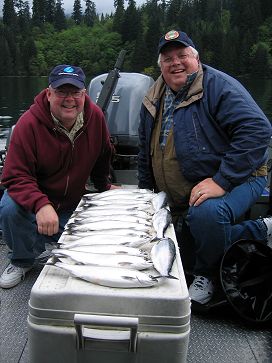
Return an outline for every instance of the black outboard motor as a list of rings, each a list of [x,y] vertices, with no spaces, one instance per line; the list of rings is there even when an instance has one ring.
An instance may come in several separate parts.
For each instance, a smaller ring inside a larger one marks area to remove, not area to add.
[[[118,183],[131,184],[137,184],[136,172],[137,168],[138,142],[138,129],[140,118],[140,114],[141,104],[145,94],[154,82],[153,78],[143,74],[137,73],[132,73],[120,72],[118,82],[112,95],[106,111],[104,112],[107,120],[110,133],[116,152],[113,162],[113,167],[116,177]],[[92,79],[88,88],[88,93],[92,100],[96,103],[98,99],[104,83],[109,75],[106,73]]]

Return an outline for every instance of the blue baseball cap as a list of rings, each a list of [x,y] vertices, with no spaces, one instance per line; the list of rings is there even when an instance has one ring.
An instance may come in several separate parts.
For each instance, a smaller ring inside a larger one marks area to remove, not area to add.
[[[193,46],[191,47],[195,48],[195,46],[193,42],[188,36],[185,32],[175,30],[171,30],[161,37],[159,42],[158,49],[158,53],[161,53],[162,49],[162,48],[171,43],[179,43],[185,46],[186,47]]]
[[[80,89],[86,88],[85,87],[85,79],[86,77],[83,71],[80,67],[73,66],[63,64],[65,65],[59,65],[54,68],[51,72],[49,76],[49,84],[52,88],[56,88],[61,86],[65,84],[70,84]]]

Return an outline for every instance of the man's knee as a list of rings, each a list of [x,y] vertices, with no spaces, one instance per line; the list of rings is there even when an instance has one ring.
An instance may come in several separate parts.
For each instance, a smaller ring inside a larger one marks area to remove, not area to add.
[[[10,218],[16,217],[20,212],[21,208],[8,194],[6,190],[2,197],[0,207],[1,205],[1,219],[3,220],[7,218],[12,219]]]
[[[218,222],[220,223],[230,218],[230,213],[224,202],[221,198],[215,198],[213,199],[209,199],[204,202],[196,207],[190,207],[187,218],[190,225],[191,226],[197,225],[199,228],[203,227],[207,228],[208,226]]]

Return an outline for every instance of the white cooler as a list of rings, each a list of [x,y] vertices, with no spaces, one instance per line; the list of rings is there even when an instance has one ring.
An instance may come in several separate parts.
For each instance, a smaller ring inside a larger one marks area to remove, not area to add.
[[[53,266],[45,266],[32,288],[29,303],[28,325],[29,337],[29,353],[30,363],[70,363],[74,362],[109,363],[181,363],[186,361],[189,340],[190,324],[190,300],[179,253],[177,248],[177,256],[171,273],[179,279],[161,279],[159,285],[142,288],[115,288],[100,286],[72,277],[65,271]],[[168,227],[167,235],[174,240],[177,247],[173,226]],[[151,274],[156,275],[153,270]]]

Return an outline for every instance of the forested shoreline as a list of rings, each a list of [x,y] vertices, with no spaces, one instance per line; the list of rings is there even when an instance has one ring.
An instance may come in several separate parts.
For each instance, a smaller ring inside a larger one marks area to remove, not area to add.
[[[20,0],[4,0],[2,17],[0,21],[0,76],[37,76],[46,75],[56,64],[65,63],[81,66],[87,74],[93,76],[106,72],[112,68],[121,49],[125,49],[127,53],[123,70],[145,73],[156,77],[158,73],[157,60],[157,46],[160,36],[171,29],[180,29],[188,33],[192,38],[203,62],[236,76],[241,75],[253,75],[266,78],[272,78],[272,0],[148,0],[139,8],[133,0],[113,0],[115,12],[108,14],[97,15],[95,3],[90,0],[74,0],[72,15],[67,16],[61,0],[33,0],[31,10],[28,1]],[[84,12],[82,6],[84,1]]]

